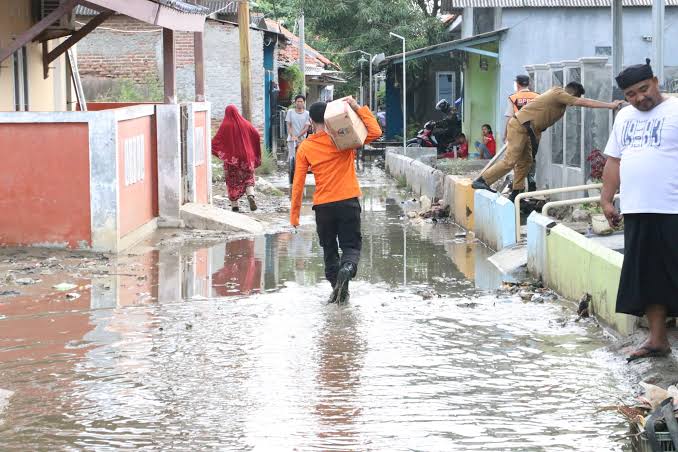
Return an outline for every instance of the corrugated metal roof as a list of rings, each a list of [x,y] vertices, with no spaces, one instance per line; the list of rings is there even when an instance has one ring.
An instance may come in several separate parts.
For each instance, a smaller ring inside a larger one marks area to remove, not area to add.
[[[236,13],[238,0],[199,0],[191,2],[182,0],[150,0],[185,13],[194,14],[208,15],[225,8],[230,8],[229,4],[234,4],[233,9]],[[97,16],[98,11],[79,5],[75,9],[75,14],[83,16]]]
[[[442,11],[452,11],[467,7],[490,8],[500,7],[505,8],[592,8],[601,7],[610,8],[612,0],[442,0],[441,5]],[[652,0],[623,0],[623,7],[647,7],[652,6]],[[666,6],[678,6],[678,0],[666,0]]]

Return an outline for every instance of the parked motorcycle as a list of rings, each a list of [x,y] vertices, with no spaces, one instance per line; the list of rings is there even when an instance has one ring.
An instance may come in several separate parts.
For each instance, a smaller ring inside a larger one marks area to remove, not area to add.
[[[425,124],[424,128],[419,131],[416,137],[407,141],[407,147],[436,147],[438,155],[451,151],[453,146],[456,144],[456,139],[461,132],[461,123],[452,107],[447,100],[443,99],[437,103],[435,109],[446,115],[445,119],[438,121],[429,121]]]

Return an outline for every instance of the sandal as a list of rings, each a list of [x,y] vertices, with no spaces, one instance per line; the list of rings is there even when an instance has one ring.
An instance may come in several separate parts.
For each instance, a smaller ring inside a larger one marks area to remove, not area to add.
[[[627,357],[627,363],[629,363],[639,359],[648,358],[659,358],[669,356],[672,352],[671,348],[661,349],[657,349],[646,346],[641,346],[635,351],[642,353],[633,354]]]
[[[255,211],[257,210],[257,206],[256,204],[254,195],[249,195],[247,196],[248,200],[250,209],[250,211]]]

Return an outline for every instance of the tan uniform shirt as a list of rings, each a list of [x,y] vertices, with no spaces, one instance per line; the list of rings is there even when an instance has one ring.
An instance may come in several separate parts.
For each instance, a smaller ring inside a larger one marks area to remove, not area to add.
[[[523,107],[520,111],[516,113],[516,117],[521,124],[530,122],[533,130],[536,132],[542,132],[551,126],[560,119],[565,113],[567,107],[573,105],[579,98],[573,96],[568,93],[562,88],[558,87],[553,87]]]

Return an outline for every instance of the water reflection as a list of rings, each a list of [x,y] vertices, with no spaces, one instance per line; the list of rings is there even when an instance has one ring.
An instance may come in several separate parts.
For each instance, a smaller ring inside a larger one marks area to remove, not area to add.
[[[490,250],[457,235],[454,225],[405,224],[406,203],[394,196],[392,186],[366,189],[363,223],[364,249],[359,273],[349,306],[325,305],[330,286],[324,280],[322,253],[311,225],[292,232],[234,241],[206,248],[185,246],[177,249],[138,250],[131,270],[114,269],[108,276],[77,280],[80,299],[67,301],[63,293],[39,292],[0,303],[0,386],[15,392],[0,428],[0,449],[19,450],[323,450],[361,451],[368,450],[500,450],[505,451],[620,450],[623,442],[612,436],[624,426],[614,414],[596,412],[597,406],[612,403],[616,397],[615,382],[587,353],[605,343],[598,330],[562,320],[568,316],[559,305],[536,305],[498,298],[484,290],[496,287],[503,279],[486,260]],[[441,295],[426,300],[417,293],[424,289]]]

